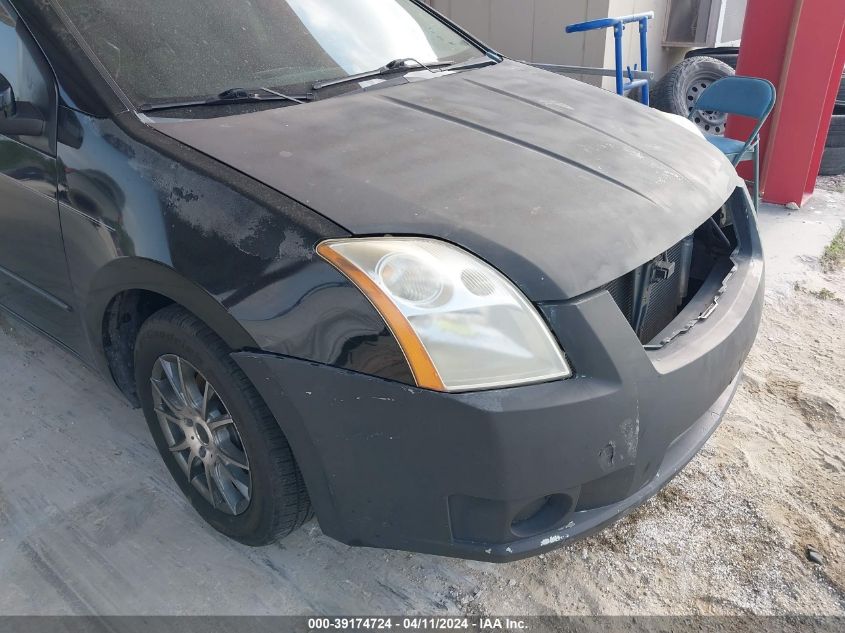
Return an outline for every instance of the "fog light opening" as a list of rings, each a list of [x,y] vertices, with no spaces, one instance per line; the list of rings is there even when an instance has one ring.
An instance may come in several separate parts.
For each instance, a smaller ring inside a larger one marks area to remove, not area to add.
[[[522,507],[512,520],[511,525],[511,532],[518,537],[527,537],[536,535],[561,526],[573,507],[572,497],[565,494],[555,494],[533,500]]]

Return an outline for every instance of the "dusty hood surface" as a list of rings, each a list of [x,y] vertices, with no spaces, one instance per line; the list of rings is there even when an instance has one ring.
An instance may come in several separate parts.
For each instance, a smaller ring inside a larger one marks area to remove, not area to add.
[[[412,234],[439,237],[461,245],[497,266],[536,301],[570,298],[601,286],[671,247],[716,212],[736,185],[737,177],[729,163],[702,138],[641,105],[572,80],[513,62],[504,62],[493,67],[295,106],[208,120],[155,119],[153,125],[162,132],[220,160],[311,207],[355,234]]]

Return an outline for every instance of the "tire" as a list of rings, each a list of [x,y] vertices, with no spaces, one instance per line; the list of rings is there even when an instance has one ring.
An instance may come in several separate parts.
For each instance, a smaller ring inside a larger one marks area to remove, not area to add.
[[[178,306],[170,306],[152,315],[141,327],[135,346],[135,379],[144,414],[157,447],[174,480],[199,514],[216,530],[246,545],[257,546],[269,544],[291,533],[312,517],[311,505],[301,474],[290,447],[277,422],[249,380],[232,359],[228,347],[204,323]],[[180,397],[174,386],[180,384],[187,397]],[[167,379],[168,373],[182,378]],[[184,446],[182,451],[171,450]]]
[[[845,174],[845,147],[827,147],[824,152],[819,172],[820,176],[835,176]]]
[[[704,56],[722,61],[736,70],[738,61],[739,51],[739,47],[718,47],[716,48],[707,48],[695,49],[685,54],[685,59]]]
[[[652,106],[660,110],[686,117],[692,112],[692,105],[700,94],[711,84],[717,80],[735,74],[734,70],[728,65],[714,58],[700,56],[687,59],[675,66],[654,86],[652,94]],[[727,115],[716,112],[699,112],[693,120],[705,133],[720,136],[724,134]]]
[[[831,120],[830,126],[825,149],[820,166],[819,175],[826,176],[832,176],[845,174],[845,114],[842,107],[838,106],[835,110]]]
[[[826,147],[845,147],[845,107],[837,107],[831,119],[828,135],[826,142]]]

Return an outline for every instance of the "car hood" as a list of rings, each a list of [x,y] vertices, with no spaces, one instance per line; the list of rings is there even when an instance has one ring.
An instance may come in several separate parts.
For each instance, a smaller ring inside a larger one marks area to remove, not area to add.
[[[221,118],[198,120],[148,119],[156,129],[219,160],[301,202],[355,234],[431,235],[458,244],[500,268],[534,301],[567,299],[594,289],[638,267],[681,240],[720,208],[739,182],[731,165],[701,136],[631,100],[519,63],[507,61],[487,68],[356,93],[307,104]]]

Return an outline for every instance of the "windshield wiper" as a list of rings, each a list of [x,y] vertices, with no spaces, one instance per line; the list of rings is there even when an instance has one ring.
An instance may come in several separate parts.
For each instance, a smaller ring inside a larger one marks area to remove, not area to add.
[[[482,58],[472,59],[464,62],[460,62],[449,66],[443,69],[445,71],[458,71],[474,69],[496,64],[500,63],[500,60],[485,56]]]
[[[215,96],[203,99],[146,104],[141,106],[137,109],[142,112],[150,112],[171,109],[191,107],[224,105],[242,103],[249,103],[273,101],[289,101],[301,104],[313,100],[313,94],[299,95],[295,96],[282,93],[272,89],[263,87],[255,89],[232,88],[226,90]]]
[[[429,63],[423,63],[413,58],[399,58],[391,61],[377,69],[343,77],[317,82],[313,84],[312,89],[317,90],[332,86],[385,76],[396,73],[407,72],[418,69],[423,69],[435,72],[431,69],[454,65],[454,61],[437,61]],[[408,65],[412,62],[417,65]]]

